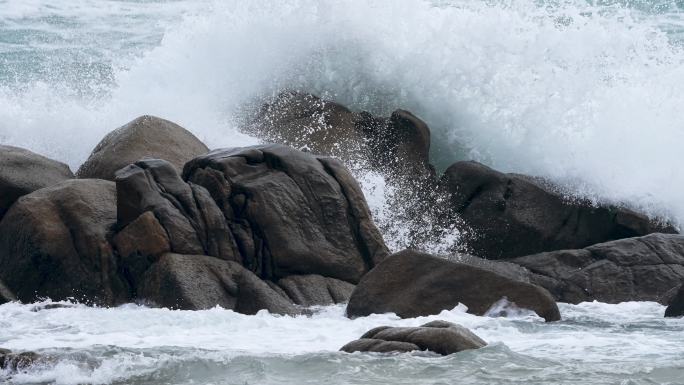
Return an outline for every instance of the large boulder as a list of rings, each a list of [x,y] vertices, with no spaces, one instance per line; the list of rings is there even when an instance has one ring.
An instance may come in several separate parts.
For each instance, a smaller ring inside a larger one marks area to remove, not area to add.
[[[594,244],[612,240],[645,235],[656,232],[676,233],[675,229],[670,226],[655,223],[645,216],[624,208],[591,205],[587,202],[569,199],[556,188],[542,180],[516,174],[504,174],[479,163],[470,161],[456,163],[447,169],[442,179],[444,185],[451,195],[450,206],[454,213],[468,225],[475,235],[467,240],[471,252],[478,256],[489,259],[510,258],[554,250],[582,248]]]
[[[67,165],[47,158],[24,149],[10,146],[0,145],[0,220],[13,203],[20,197],[45,187],[53,185],[65,180],[75,178]]]
[[[379,232],[375,226],[362,192],[356,181],[340,162],[330,158],[314,156],[282,145],[266,145],[246,148],[219,150],[197,158],[185,165],[183,176],[189,183],[206,188],[226,219],[231,232],[225,236],[235,241],[243,265],[264,279],[276,280],[292,275],[316,274],[353,283],[357,283],[364,274],[389,254]]]
[[[153,158],[164,159],[180,170],[186,162],[197,156],[208,152],[208,148],[190,132],[175,123],[154,116],[144,115],[109,133],[95,148],[85,163],[81,166],[77,172],[78,177],[114,180],[116,171],[143,158]]]
[[[669,301],[668,306],[665,313],[665,317],[680,317],[684,316],[684,285],[681,285],[679,289],[673,298]]]
[[[429,164],[430,131],[427,125],[416,116],[405,110],[396,110],[388,117],[376,117],[367,112],[354,112],[339,104],[310,94],[295,92],[284,92],[263,105],[248,127],[256,135],[270,142],[286,144],[299,148],[305,148],[314,153],[338,157],[348,162],[364,161],[370,166],[397,176],[414,178],[418,175],[434,175],[434,168]]]
[[[548,289],[558,301],[572,303],[596,300],[607,303],[617,303],[627,301],[662,301],[669,290],[684,281],[684,235],[674,234],[651,234],[646,236],[619,240],[593,245],[583,249],[548,252],[517,258],[510,261],[528,269],[532,272],[531,281]]]
[[[359,352],[373,352],[382,353],[393,352],[430,351],[444,356],[466,350],[478,349],[488,345],[485,341],[464,327],[459,325],[444,321],[433,321],[418,327],[391,327],[385,326],[374,328],[367,332],[359,339],[345,345],[340,350],[348,353]]]
[[[502,298],[506,298],[520,308],[532,310],[547,321],[560,320],[560,314],[553,297],[542,287],[501,275],[483,266],[477,266],[445,259],[411,250],[406,250],[389,257],[364,276],[353,292],[347,307],[347,315],[351,317],[365,316],[375,313],[385,313],[392,312],[403,318],[407,318],[437,314],[444,310],[452,309],[461,303],[468,307],[468,313],[483,315]]]
[[[291,302],[255,275],[237,263],[207,256],[197,255],[183,255],[167,253],[161,256],[158,261],[147,270],[138,289],[138,299],[160,306],[176,309],[193,310],[209,309],[218,306],[245,314],[254,314],[263,309],[279,314],[297,314],[297,310]]]
[[[54,300],[63,300],[71,297],[105,305],[117,304],[127,301],[129,295],[127,283],[119,277],[117,261],[108,240],[116,220],[116,196],[114,183],[101,180],[70,180],[34,192],[20,198],[12,207],[0,223],[0,277],[20,301],[29,302],[46,296]]]

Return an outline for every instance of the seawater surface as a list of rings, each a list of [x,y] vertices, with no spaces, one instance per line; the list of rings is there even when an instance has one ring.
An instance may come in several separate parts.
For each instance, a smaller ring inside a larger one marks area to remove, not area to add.
[[[0,346],[18,350],[33,350],[52,357],[53,361],[42,367],[3,379],[12,383],[103,384],[456,384],[684,384],[684,321],[677,319],[663,319],[664,306],[653,303],[626,303],[615,305],[592,303],[560,306],[564,321],[548,323],[533,315],[520,314],[511,318],[479,317],[467,314],[462,307],[433,316],[402,320],[393,314],[377,315],[350,320],[344,316],[344,306],[323,307],[311,316],[278,316],[263,312],[251,317],[219,308],[203,311],[174,311],[129,305],[113,309],[94,308],[78,305],[72,308],[38,310],[48,303],[25,305],[11,303],[0,306]],[[467,351],[444,357],[423,353],[381,355],[338,352],[340,347],[378,325],[416,326],[436,319],[451,321],[467,327],[487,341],[490,345],[477,351]]]

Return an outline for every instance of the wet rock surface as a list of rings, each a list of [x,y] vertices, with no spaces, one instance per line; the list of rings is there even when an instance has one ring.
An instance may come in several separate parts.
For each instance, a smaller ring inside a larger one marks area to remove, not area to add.
[[[208,256],[194,255],[164,254],[145,274],[138,290],[138,297],[150,304],[174,309],[195,310],[209,309],[218,306],[245,314],[254,314],[263,309],[276,314],[298,314],[297,310],[288,298],[275,291],[265,282],[237,263]]]
[[[118,263],[108,239],[116,222],[116,195],[114,183],[101,180],[69,180],[24,196],[14,204],[0,224],[0,277],[20,301],[28,302],[47,297],[57,301],[70,298],[103,305],[114,305],[129,300],[128,284],[118,275]]]
[[[410,250],[406,250],[389,257],[366,275],[356,287],[347,306],[347,316],[355,317],[392,312],[403,318],[409,318],[437,314],[444,310],[451,310],[460,303],[468,307],[468,313],[483,315],[504,296],[521,308],[532,310],[547,321],[555,321],[560,319],[560,313],[554,300],[547,290],[539,286],[504,276],[485,268],[457,262]]]
[[[684,316],[684,285],[681,285],[676,293],[673,298],[669,301],[668,306],[665,313],[665,317],[680,317]]]
[[[674,234],[651,234],[646,236],[619,240],[598,244],[580,250],[565,250],[543,253],[517,258],[510,261],[528,269],[533,273],[530,277],[532,282],[544,287],[559,301],[573,303],[595,300],[608,303],[617,303],[627,301],[662,301],[667,292],[684,281],[684,235]]]
[[[430,130],[424,122],[408,111],[396,110],[388,117],[378,117],[366,112],[354,112],[338,103],[320,98],[314,95],[296,92],[284,92],[263,105],[249,126],[253,133],[268,141],[290,145],[296,148],[305,148],[313,153],[338,157],[349,162],[362,161],[379,170],[387,172],[396,177],[409,177],[434,175],[434,169],[429,163]]]
[[[90,156],[77,172],[78,178],[89,178],[114,180],[116,171],[128,165],[145,158],[164,159],[173,165],[177,170],[181,170],[184,164],[193,158],[209,151],[207,147],[191,133],[182,127],[170,121],[149,115],[144,115],[109,133],[95,148]]]
[[[444,321],[434,321],[418,327],[390,327],[384,326],[375,328],[367,332],[358,339],[343,346],[340,350],[348,353],[359,352],[374,352],[378,353],[424,351],[430,351],[442,355],[447,355],[466,350],[483,348],[487,343],[469,330],[459,325]]]
[[[596,207],[586,202],[569,199],[554,186],[542,180],[518,174],[504,174],[479,163],[471,161],[455,163],[447,169],[442,179],[443,185],[451,194],[450,204],[455,213],[475,232],[475,236],[468,240],[469,249],[476,255],[488,259],[504,259],[555,250],[584,248],[590,245],[617,239],[641,236],[656,232],[677,233],[671,226],[655,223],[645,216],[624,208],[601,206]]]
[[[13,352],[9,350],[0,348],[0,370],[14,372],[27,369],[41,361],[43,357],[36,353],[32,352]]]
[[[219,150],[195,159],[185,166],[184,177],[188,182],[206,188],[228,222],[232,236],[244,266],[266,279],[277,279],[292,275],[317,274],[355,283],[369,270],[389,254],[383,240],[373,222],[362,192],[358,184],[344,167],[335,159],[313,156],[282,145],[266,145],[248,148]]]
[[[53,160],[24,149],[11,146],[0,145],[0,220],[17,199],[34,191],[75,177],[66,164]]]

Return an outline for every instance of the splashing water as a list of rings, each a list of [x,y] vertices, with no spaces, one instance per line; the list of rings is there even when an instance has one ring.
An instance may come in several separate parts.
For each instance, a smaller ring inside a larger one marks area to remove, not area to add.
[[[284,89],[296,89],[324,95],[355,108],[385,114],[397,107],[409,109],[425,119],[433,130],[433,160],[440,169],[459,159],[474,158],[503,170],[549,177],[576,194],[598,201],[624,204],[683,223],[684,219],[684,174],[680,169],[684,139],[684,38],[684,7],[680,1],[484,1],[358,0],[346,2],[305,0],[293,1],[80,1],[56,5],[39,0],[2,0],[0,10],[0,142],[28,147],[77,167],[105,133],[141,114],[156,114],[184,125],[213,148],[254,144],[257,140],[239,132],[240,107]],[[373,210],[382,210],[380,201]]]

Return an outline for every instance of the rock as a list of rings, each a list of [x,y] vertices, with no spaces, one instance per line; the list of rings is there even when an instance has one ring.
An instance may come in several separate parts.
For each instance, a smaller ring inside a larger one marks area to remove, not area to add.
[[[354,285],[350,283],[336,279],[313,274],[309,275],[293,275],[281,279],[276,283],[290,299],[296,304],[302,306],[319,306],[346,303],[349,299],[354,289]]]
[[[125,228],[115,239],[115,243],[124,257],[134,251],[146,257],[160,254],[166,251],[182,254],[210,255],[219,258],[238,262],[242,261],[234,239],[222,212],[204,187],[191,183],[186,183],[168,161],[146,158],[116,172],[117,210],[118,226]],[[138,239],[128,239],[138,232],[138,227],[143,227],[156,236],[144,239],[144,244]],[[126,229],[135,226],[129,231],[132,236],[126,235]]]
[[[558,301],[572,303],[596,300],[607,303],[617,303],[627,301],[661,301],[663,297],[670,289],[684,281],[684,234],[656,234],[619,240],[594,245],[583,249],[548,252],[517,258],[510,261],[529,269],[533,273],[531,281],[548,289]]]
[[[677,285],[669,290],[664,294],[663,294],[657,302],[658,302],[665,305],[669,305],[673,300],[679,291],[684,285],[680,284],[681,285]]]
[[[389,257],[364,276],[353,292],[347,307],[347,315],[351,317],[365,316],[375,313],[385,313],[392,312],[403,318],[409,318],[437,314],[444,310],[452,309],[461,303],[468,307],[468,313],[483,315],[504,296],[521,308],[532,310],[547,321],[555,321],[560,319],[560,314],[557,306],[551,295],[544,289],[538,286],[506,277],[484,268],[453,261],[410,250],[406,250]]]
[[[361,189],[348,171],[335,159],[314,156],[282,145],[266,145],[245,148],[218,150],[197,158],[185,165],[183,176],[188,182],[206,188],[226,219],[244,266],[262,278],[274,281],[292,275],[316,274],[355,283],[369,270],[389,253],[373,221]]]
[[[144,115],[111,132],[97,145],[88,159],[79,169],[77,173],[79,178],[92,178],[114,180],[116,171],[145,157],[167,160],[180,171],[186,162],[197,156],[208,152],[208,148],[191,133],[175,123],[154,116]]]
[[[24,149],[10,146],[0,145],[0,220],[13,203],[20,197],[45,187],[53,185],[65,180],[75,178],[67,165],[47,158]]]
[[[249,126],[253,133],[270,142],[286,144],[298,148],[305,148],[314,153],[341,158],[346,162],[366,161],[370,166],[394,175],[414,178],[417,174],[434,176],[434,168],[429,164],[430,131],[428,126],[416,116],[405,110],[395,110],[389,118],[374,116],[367,112],[356,113],[337,103],[309,94],[294,92],[283,92],[263,106]]]
[[[0,305],[8,302],[17,301],[16,297],[8,287],[0,280]]]
[[[107,240],[116,221],[116,200],[114,183],[100,180],[68,180],[21,197],[12,207],[0,223],[0,277],[22,302],[31,302],[40,298],[48,297],[54,300],[62,300],[73,297],[79,300],[84,299],[102,305],[114,305],[128,300],[128,285],[117,275],[118,265],[111,247]]]
[[[674,228],[652,222],[647,217],[623,208],[603,206],[595,207],[586,202],[569,200],[554,187],[540,180],[521,175],[501,173],[476,162],[457,162],[446,170],[442,182],[451,194],[450,208],[478,235],[468,240],[469,247],[475,255],[489,259],[510,258],[554,250],[582,248],[594,244],[612,240],[645,235],[656,232],[676,233]]]
[[[665,317],[680,317],[684,316],[684,285],[681,285],[678,291],[669,303],[669,304],[665,312]]]
[[[134,220],[129,224],[113,238],[112,243],[117,251],[121,262],[122,272],[134,290],[137,286],[142,276],[151,265],[158,260],[158,257],[167,252],[171,251],[171,243],[168,237],[168,233],[164,229],[151,211],[147,211]]]
[[[202,255],[182,255],[169,253],[163,255],[145,274],[141,284],[138,288],[138,298],[156,305],[173,309],[194,310],[208,309],[218,306],[245,314],[254,314],[263,309],[279,314],[295,314],[299,311],[287,299],[275,291],[263,281],[237,263]]]
[[[418,327],[378,327],[367,332],[358,340],[352,341],[339,350],[351,353],[359,351],[364,352],[377,352],[381,353],[392,352],[406,352],[418,350],[431,351],[443,355],[447,355],[466,350],[477,349],[484,347],[488,344],[469,330],[459,325],[444,321],[434,321]]]
[[[26,369],[35,364],[43,359],[41,356],[33,352],[29,352],[13,353],[9,350],[0,348],[0,370],[14,372]]]

